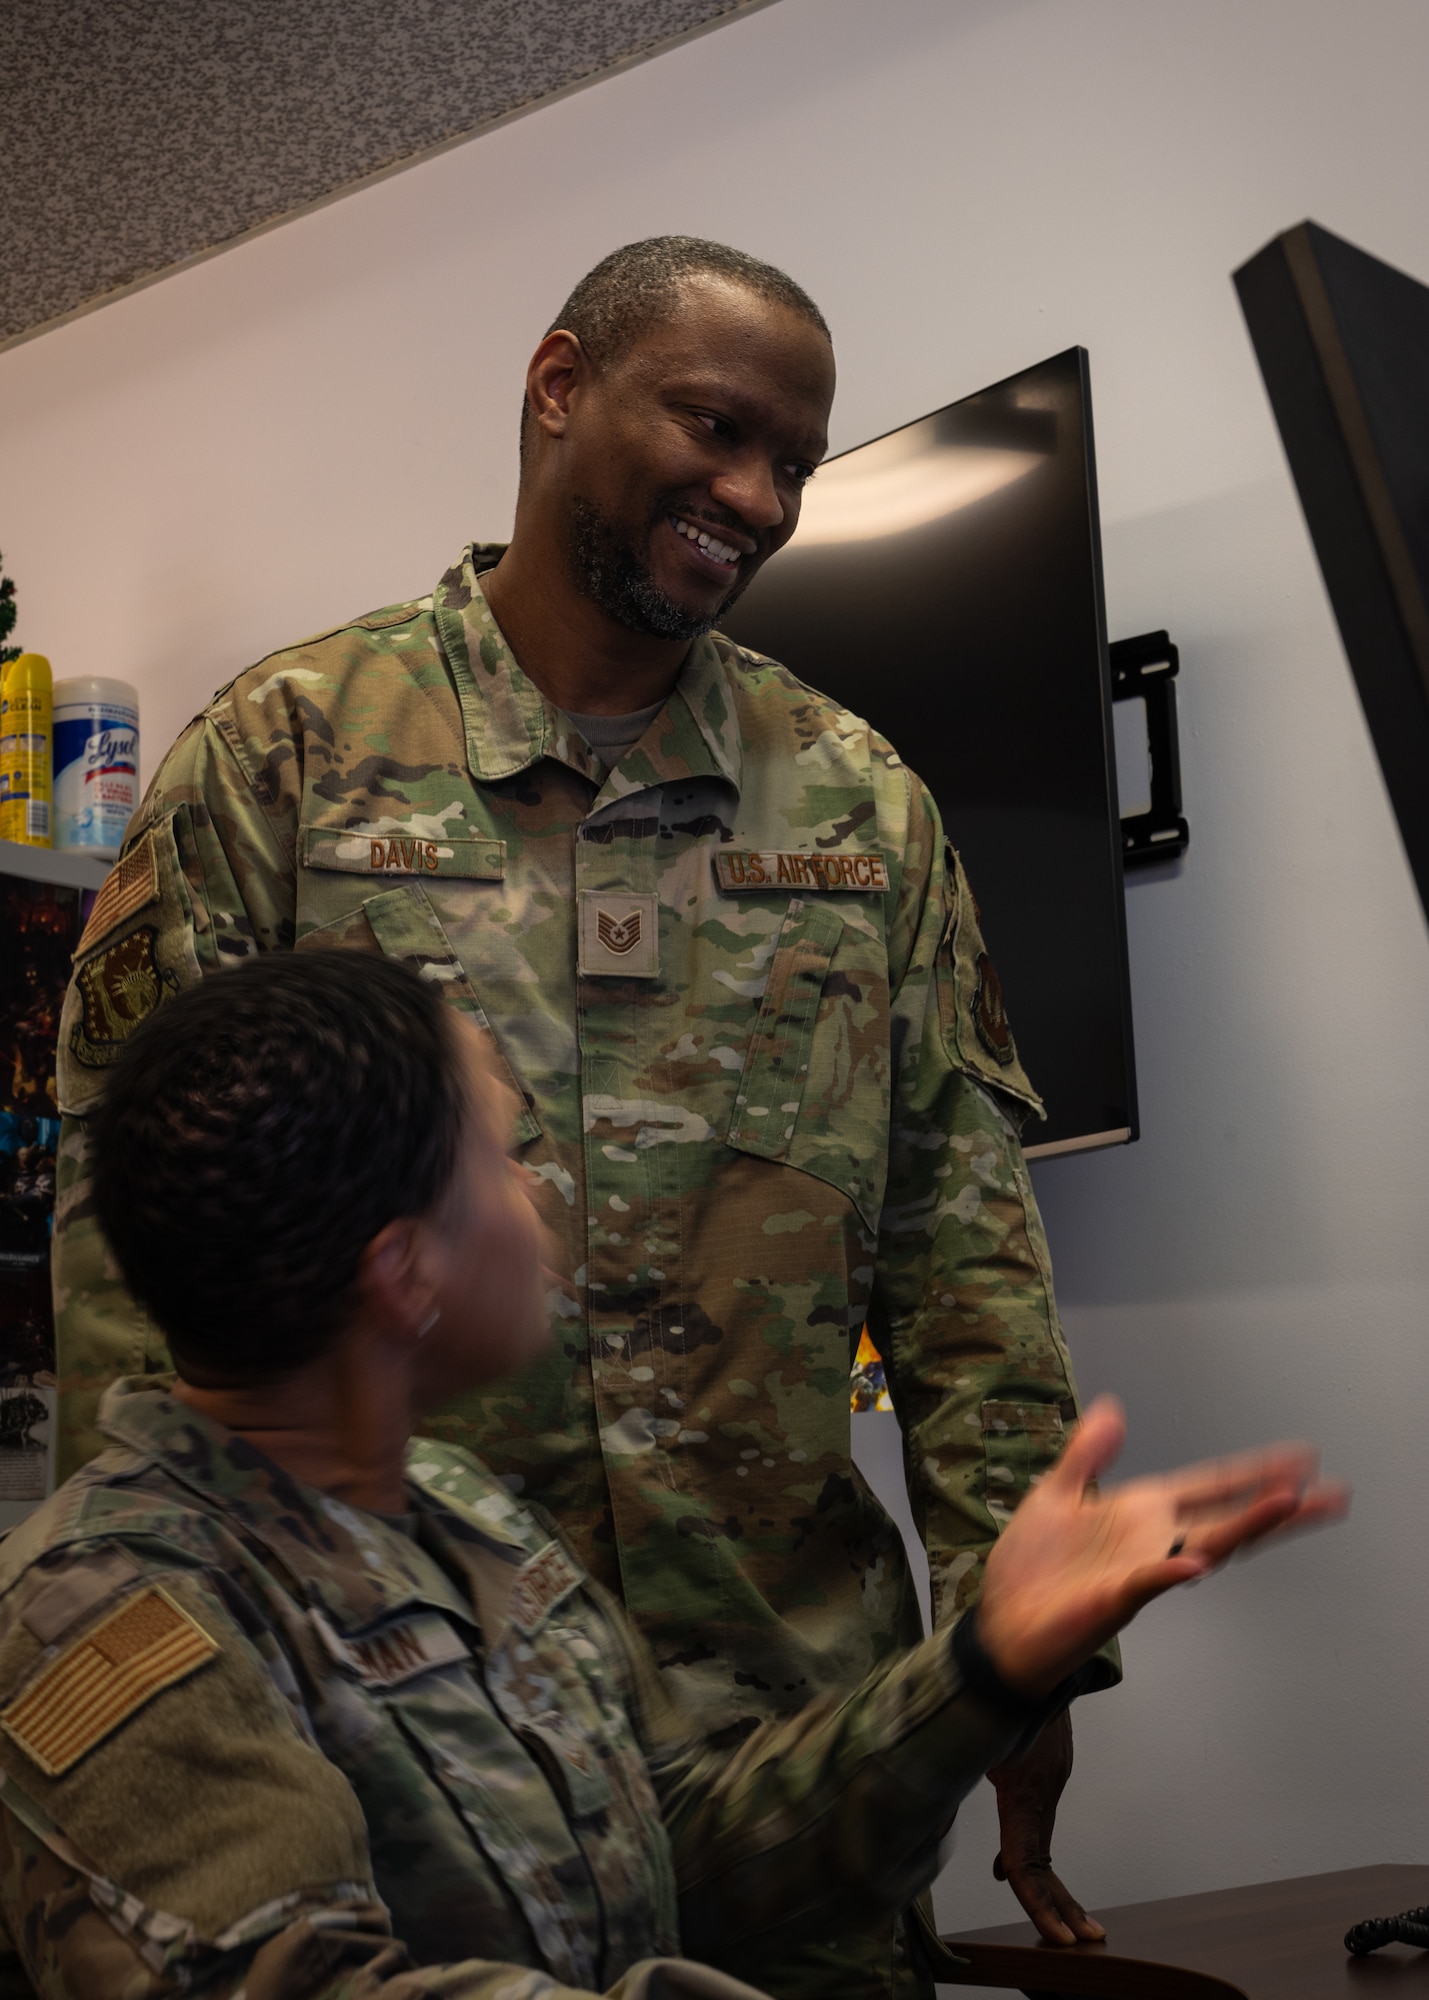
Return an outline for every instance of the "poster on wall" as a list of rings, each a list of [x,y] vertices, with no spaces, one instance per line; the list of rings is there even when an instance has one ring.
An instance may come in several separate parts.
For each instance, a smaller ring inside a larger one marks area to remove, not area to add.
[[[50,1475],[56,1358],[50,1279],[50,1256],[60,1124],[56,1093],[55,1056],[59,1018],[72,957],[94,893],[20,878],[0,871],[0,1527],[46,1495]]]

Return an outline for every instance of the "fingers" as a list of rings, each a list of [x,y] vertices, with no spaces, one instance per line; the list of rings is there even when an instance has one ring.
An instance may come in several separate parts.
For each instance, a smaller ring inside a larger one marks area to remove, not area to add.
[[[1120,1630],[1149,1603],[1172,1588],[1207,1575],[1239,1550],[1249,1551],[1262,1540],[1343,1518],[1349,1503],[1348,1488],[1337,1482],[1322,1482],[1305,1494],[1290,1488],[1261,1497],[1225,1520],[1193,1529],[1180,1553],[1129,1573],[1116,1592],[1113,1629]]]
[[[1163,1475],[1165,1486],[1179,1508],[1187,1511],[1225,1505],[1263,1488],[1284,1486],[1302,1489],[1313,1483],[1318,1467],[1319,1452],[1308,1444],[1289,1442],[1190,1466]]]
[[[1080,1941],[1099,1941],[1106,1936],[1104,1928],[1086,1912],[1060,1881],[1046,1855],[1009,1863],[1004,1852],[1000,1852],[994,1863],[995,1878],[1008,1882],[1022,1907],[1046,1943],[1065,1946]]]
[[[1205,1555],[1213,1563],[1220,1563],[1241,1548],[1247,1548],[1271,1536],[1280,1536],[1342,1518],[1348,1510],[1349,1490],[1339,1483],[1321,1482],[1304,1492],[1290,1487],[1267,1493],[1227,1518],[1192,1529],[1187,1550]]]

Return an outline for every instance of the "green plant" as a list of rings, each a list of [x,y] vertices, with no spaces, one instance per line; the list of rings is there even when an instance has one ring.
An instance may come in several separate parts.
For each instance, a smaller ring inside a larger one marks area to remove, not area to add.
[[[3,555],[0,555],[0,667],[19,657],[22,648],[6,644],[15,624],[17,615],[14,581],[3,574]]]

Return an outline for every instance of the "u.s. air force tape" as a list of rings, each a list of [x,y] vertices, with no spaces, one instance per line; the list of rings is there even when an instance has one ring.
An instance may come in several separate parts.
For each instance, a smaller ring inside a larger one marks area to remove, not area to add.
[[[884,857],[874,853],[819,853],[732,849],[719,851],[715,857],[718,881],[722,889],[740,891],[776,891],[794,888],[817,891],[886,891],[890,883]]]

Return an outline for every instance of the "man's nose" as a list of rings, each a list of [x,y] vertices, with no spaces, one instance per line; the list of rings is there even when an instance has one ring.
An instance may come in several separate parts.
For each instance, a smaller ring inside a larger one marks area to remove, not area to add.
[[[772,469],[766,461],[751,455],[723,469],[711,486],[711,496],[720,506],[737,515],[752,533],[764,533],[779,527],[785,518],[785,509],[776,489]]]

